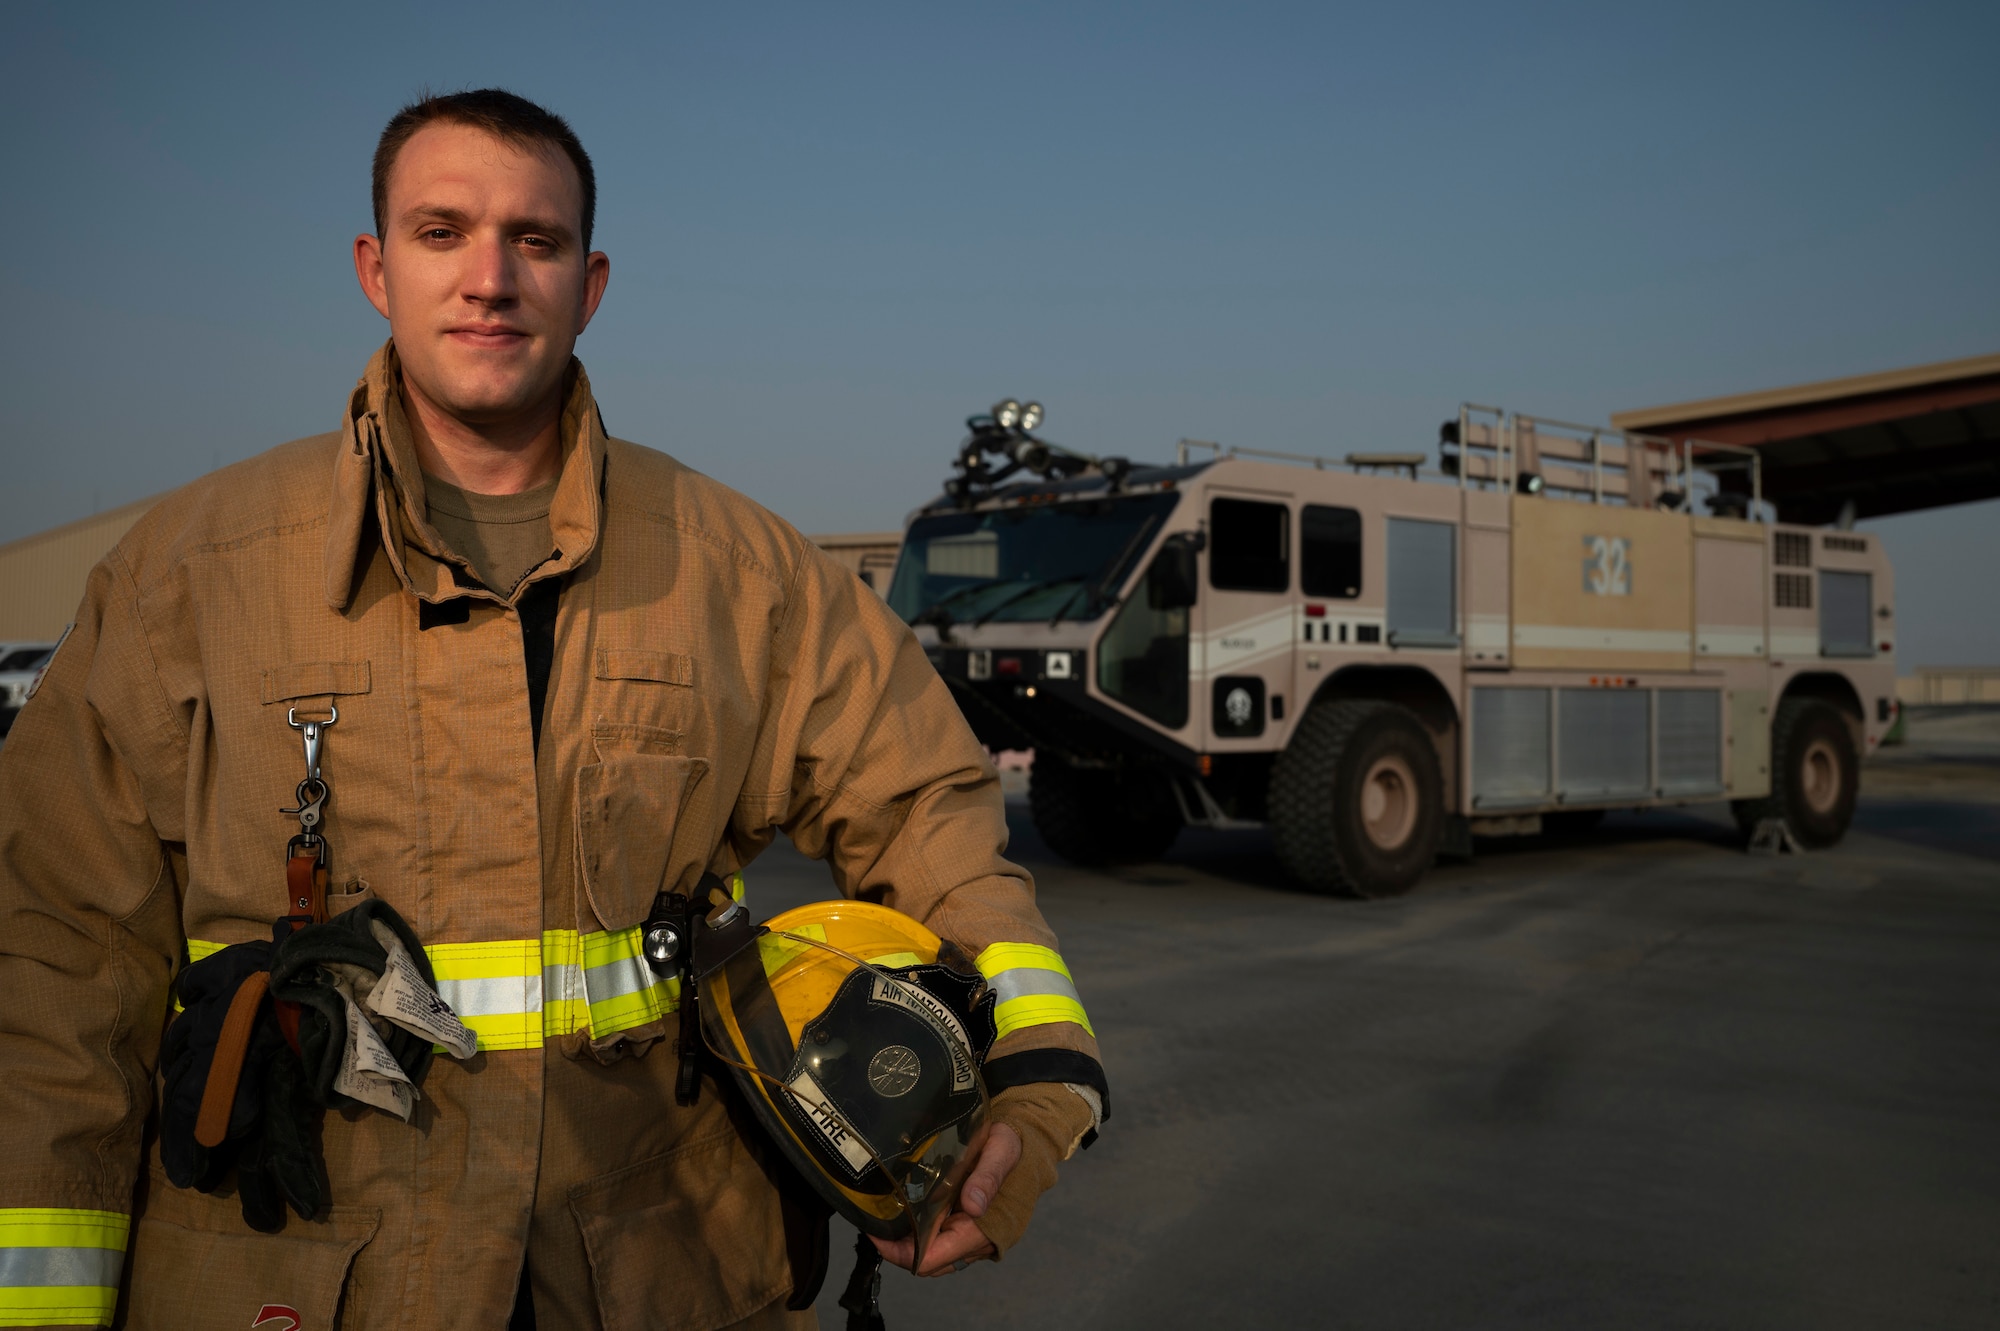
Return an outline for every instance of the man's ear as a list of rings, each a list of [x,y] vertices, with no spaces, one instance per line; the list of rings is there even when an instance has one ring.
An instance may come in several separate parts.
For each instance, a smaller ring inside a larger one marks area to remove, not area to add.
[[[608,283],[610,265],[608,255],[603,252],[591,252],[586,259],[586,275],[580,321],[578,331],[579,335],[587,328],[600,304]]]
[[[357,279],[366,297],[382,317],[389,318],[389,312],[381,240],[372,234],[362,234],[355,237],[353,251]]]

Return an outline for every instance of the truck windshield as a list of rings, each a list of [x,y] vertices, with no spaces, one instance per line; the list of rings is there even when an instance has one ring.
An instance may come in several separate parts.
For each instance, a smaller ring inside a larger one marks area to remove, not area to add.
[[[887,599],[892,609],[912,623],[928,612],[956,623],[1095,618],[1114,594],[1129,570],[1155,537],[1180,496],[1166,493],[925,516],[910,524]]]

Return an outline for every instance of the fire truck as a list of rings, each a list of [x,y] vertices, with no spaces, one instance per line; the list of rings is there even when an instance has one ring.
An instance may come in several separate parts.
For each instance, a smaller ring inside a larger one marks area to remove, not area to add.
[[[1811,849],[1837,843],[1853,817],[1861,763],[1894,721],[1892,573],[1878,541],[1866,533],[1780,524],[1763,500],[1756,452],[1576,425],[1468,404],[1443,426],[1435,460],[1427,453],[1350,453],[1336,459],[1182,440],[1172,465],[1085,454],[1042,438],[1040,406],[1009,400],[972,419],[942,495],[911,514],[886,599],[915,629],[981,741],[994,750],[1033,749],[1028,799],[1036,828],[1055,853],[1084,864],[1134,863],[1162,855],[1184,826],[1267,826],[1284,870],[1312,889],[1373,897],[1407,891],[1441,854],[1471,854],[1472,838],[1582,829],[1613,810],[1728,801],[1746,837]]]

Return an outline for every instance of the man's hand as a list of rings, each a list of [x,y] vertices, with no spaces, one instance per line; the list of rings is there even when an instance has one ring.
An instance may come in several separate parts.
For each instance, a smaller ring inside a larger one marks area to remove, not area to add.
[[[924,1276],[949,1274],[972,1262],[993,1257],[998,1251],[974,1221],[983,1215],[1023,1153],[1021,1139],[1011,1126],[999,1121],[993,1124],[973,1161],[973,1167],[959,1193],[956,1207],[945,1219],[925,1251],[925,1268],[914,1273]],[[914,1270],[915,1238],[892,1240],[870,1239],[886,1260],[907,1270]]]

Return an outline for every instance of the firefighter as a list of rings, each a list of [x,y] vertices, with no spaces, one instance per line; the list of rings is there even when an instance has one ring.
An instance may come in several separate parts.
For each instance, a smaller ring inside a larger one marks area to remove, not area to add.
[[[0,1323],[21,1326],[243,1327],[806,1327],[824,1259],[824,1208],[746,1104],[743,1085],[680,1022],[699,980],[648,955],[657,902],[742,894],[743,870],[779,832],[828,866],[841,893],[919,921],[978,975],[993,1000],[979,1123],[919,1272],[945,1275],[1015,1244],[1059,1164],[1093,1134],[1108,1107],[1092,1029],[1024,872],[1001,857],[1006,835],[996,776],[911,634],[866,587],[766,510],[658,452],[610,436],[573,345],[604,296],[610,263],[590,247],[595,188],[590,161],[564,121],[511,93],[489,90],[419,100],[389,122],[374,158],[375,233],[355,239],[356,274],[391,333],[343,404],[336,432],[291,443],[202,479],[161,501],[94,570],[76,620],[0,759]],[[302,1046],[255,972],[267,965],[276,991],[321,998],[317,1072],[264,1076]],[[294,937],[370,902],[367,924],[341,935],[374,962],[342,969],[326,946],[289,966]],[[193,1092],[233,1048],[245,1080],[284,1092]],[[172,1045],[183,1112],[160,1114],[162,1029],[185,1021]],[[205,1167],[161,1157],[198,1116]],[[398,1026],[407,1058],[354,1062]],[[911,1266],[915,1236],[870,1240]],[[217,418],[230,414],[226,369],[215,385]],[[342,1022],[351,1056],[326,1053]]]

